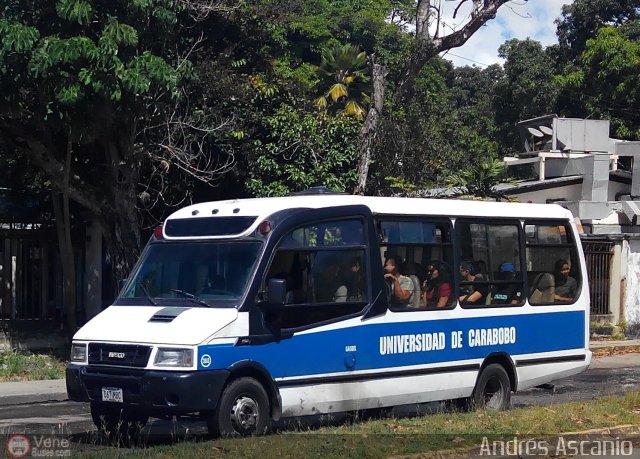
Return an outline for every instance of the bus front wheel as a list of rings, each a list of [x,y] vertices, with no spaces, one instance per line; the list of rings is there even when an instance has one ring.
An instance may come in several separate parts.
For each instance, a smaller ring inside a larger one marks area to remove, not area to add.
[[[479,409],[486,409],[494,411],[499,411],[509,409],[511,402],[511,387],[509,377],[503,366],[494,363],[489,365],[483,369],[479,377],[471,399],[474,408]]]
[[[269,421],[269,405],[268,396],[262,385],[255,379],[248,377],[243,377],[232,381],[223,391],[219,401],[218,408],[207,417],[207,425],[209,433],[214,437],[245,436],[252,436],[261,435],[266,432]]]

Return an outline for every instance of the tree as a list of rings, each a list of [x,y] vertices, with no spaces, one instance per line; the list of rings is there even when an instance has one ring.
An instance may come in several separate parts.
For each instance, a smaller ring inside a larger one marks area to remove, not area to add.
[[[203,28],[208,43],[220,43],[207,51],[205,63],[201,59],[195,66],[195,71],[206,83],[201,86],[203,112],[229,118],[232,135],[224,148],[233,153],[238,163],[229,176],[245,184],[243,191],[250,195],[280,194],[299,189],[305,183],[326,184],[337,190],[343,190],[346,183],[351,189],[357,157],[353,155],[353,146],[357,144],[359,122],[355,119],[347,120],[341,114],[347,102],[356,114],[367,104],[366,67],[362,65],[362,57],[374,51],[385,54],[387,45],[393,49],[401,37],[396,26],[385,22],[391,7],[388,0],[369,0],[354,2],[338,2],[326,0],[257,0],[249,1],[230,16],[229,23]],[[319,116],[313,101],[321,94],[325,95],[332,86],[334,90],[347,89],[350,98],[336,96],[337,104],[327,95],[328,108],[325,116]],[[339,54],[344,50],[354,49],[353,53],[343,61]],[[258,167],[264,160],[269,164],[270,169]],[[319,73],[324,51],[326,64]],[[305,178],[296,182],[294,175]],[[327,50],[336,50],[328,55]]]
[[[556,105],[559,89],[554,79],[555,63],[550,53],[545,50],[539,42],[530,39],[522,40],[513,39],[507,41],[499,47],[499,56],[505,60],[504,67],[504,78],[500,79],[497,85],[495,101],[496,123],[499,127],[499,137],[503,149],[501,154],[512,154],[520,151],[520,141],[515,128],[516,121],[528,119],[554,112]]]
[[[506,195],[497,188],[498,185],[509,181],[505,173],[505,168],[499,159],[493,158],[486,158],[470,165],[464,170],[458,173],[452,174],[447,178],[447,185],[455,190],[457,196],[462,196],[482,198],[492,198],[498,200],[509,199]]]
[[[366,107],[369,101],[365,89],[365,85],[368,81],[366,61],[366,53],[351,45],[347,44],[325,48],[322,52],[322,62],[317,71],[327,85],[331,82],[329,89],[316,100],[316,106],[323,111],[329,108],[342,107],[340,112],[348,116],[353,116],[359,119],[363,119],[366,112]]]
[[[399,75],[391,98],[394,105],[398,106],[404,104],[412,98],[416,80],[426,63],[435,56],[445,51],[461,46],[484,24],[495,17],[500,6],[508,0],[487,0],[483,1],[475,0],[471,2],[471,10],[468,21],[457,30],[447,35],[440,35],[443,29],[441,11],[438,3],[427,0],[417,0],[414,19],[415,31],[412,45],[405,65]],[[380,99],[379,92],[384,91],[387,68],[371,60],[373,82],[372,97],[373,102],[370,107],[361,132],[360,157],[358,168],[358,183],[353,192],[359,194],[364,193],[367,181],[369,165],[372,155],[372,148],[379,135],[379,129],[382,123],[382,104],[374,102]],[[462,0],[458,4],[454,12],[454,17],[459,9],[466,1]]]
[[[640,18],[640,11],[637,0],[577,0],[562,7],[562,18],[557,21],[557,32],[560,49],[565,62],[574,60],[581,55],[585,48],[588,40],[594,37],[599,29],[605,26],[611,26],[616,27]]]
[[[246,186],[250,193],[259,196],[282,196],[294,191],[300,191],[316,185],[323,185],[335,191],[343,192],[355,183],[355,171],[349,165],[354,164],[357,154],[357,134],[360,124],[355,118],[344,115],[331,116],[315,114],[284,104],[274,114],[264,119],[264,137],[254,140],[254,151],[251,158]]]
[[[597,31],[596,36],[587,40],[584,51],[580,56],[575,67],[558,78],[558,82],[564,90],[569,91],[581,106],[583,116],[594,116],[610,120],[615,136],[625,139],[640,139],[640,115],[633,107],[640,107],[640,20],[624,26],[614,27],[603,27]]]
[[[556,83],[561,89],[558,100],[558,111],[572,116],[609,118],[615,136],[627,139],[635,139],[640,133],[640,118],[633,107],[638,106],[638,43],[640,39],[640,9],[636,0],[577,0],[571,4],[563,7],[562,18],[558,23],[559,45],[556,54],[558,73]]]
[[[125,277],[135,261],[141,247],[139,207],[143,206],[140,186],[145,168],[166,172],[170,162],[148,166],[154,154],[149,149],[153,128],[162,129],[169,126],[163,110],[174,108],[184,81],[191,75],[191,63],[185,58],[198,42],[191,37],[178,34],[199,10],[196,2],[181,2],[178,7],[172,0],[95,1],[79,0],[39,1],[11,0],[4,3],[0,29],[0,80],[3,90],[0,100],[0,137],[25,152],[30,160],[62,194],[61,208],[63,216],[69,200],[73,200],[100,223],[117,277]],[[72,282],[70,271],[65,284]],[[209,3],[210,8],[216,8],[217,3]]]

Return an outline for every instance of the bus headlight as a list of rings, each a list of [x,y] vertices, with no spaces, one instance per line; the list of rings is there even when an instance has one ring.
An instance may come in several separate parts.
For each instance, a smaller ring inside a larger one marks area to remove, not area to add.
[[[73,343],[71,347],[70,360],[71,362],[82,363],[86,363],[87,359],[87,344],[85,343],[77,344],[79,343]]]
[[[159,348],[156,354],[154,362],[155,366],[182,367],[193,367],[193,356],[194,354],[192,349]]]

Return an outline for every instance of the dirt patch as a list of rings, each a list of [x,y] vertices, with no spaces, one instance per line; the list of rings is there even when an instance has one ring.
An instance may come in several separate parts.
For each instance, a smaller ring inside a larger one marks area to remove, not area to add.
[[[640,353],[640,345],[617,346],[613,346],[599,347],[601,348],[592,349],[592,353],[595,358],[613,355],[620,355],[634,353]]]

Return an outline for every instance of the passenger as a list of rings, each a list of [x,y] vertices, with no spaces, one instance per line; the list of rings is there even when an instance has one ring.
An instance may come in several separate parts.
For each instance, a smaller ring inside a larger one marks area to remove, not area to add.
[[[412,288],[412,298],[410,306],[416,308],[420,308],[421,296],[421,286],[420,281],[417,274],[416,264],[407,260],[402,266],[400,272],[411,279],[413,285]]]
[[[489,276],[488,275],[487,263],[483,260],[481,259],[477,259],[479,260],[474,260],[473,263],[476,269],[476,275],[480,276],[486,280]]]
[[[492,291],[491,304],[520,304],[522,301],[522,291],[520,283],[516,282],[516,271],[514,263],[509,262],[505,262],[500,265],[499,272],[499,280],[504,281],[515,281],[507,284],[499,284],[494,287]]]
[[[226,290],[226,282],[224,277],[215,273],[213,270],[210,270],[208,274],[201,292],[206,294],[225,292]]]
[[[477,273],[477,269],[473,262],[465,261],[460,264],[460,268],[461,281],[466,282],[475,282],[477,283],[464,285],[460,288],[460,292],[459,300],[461,304],[484,304],[484,301],[488,293],[488,289],[486,285],[482,283],[478,283],[478,281],[485,281],[485,279],[482,275]]]
[[[558,259],[555,264],[554,274],[555,282],[555,292],[554,299],[557,301],[568,302],[573,301],[577,293],[577,281],[569,275],[570,271],[570,265],[565,259]]]
[[[425,306],[429,309],[434,308],[442,308],[448,306],[452,297],[451,275],[447,266],[443,261],[433,260],[428,267],[428,277],[423,283],[423,298]]]
[[[401,262],[400,257],[394,256],[389,256],[386,260],[384,266],[385,271],[384,278],[389,283],[391,291],[390,305],[393,307],[407,307],[412,303],[413,287],[413,282],[409,277],[401,275],[399,269]]]
[[[342,285],[339,286],[334,295],[333,302],[359,302],[364,301],[365,296],[364,291],[364,278],[361,265],[360,257],[354,257],[351,261],[349,270],[345,274]]]

